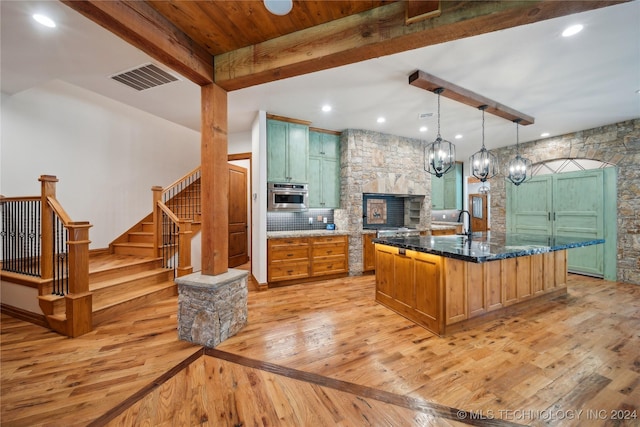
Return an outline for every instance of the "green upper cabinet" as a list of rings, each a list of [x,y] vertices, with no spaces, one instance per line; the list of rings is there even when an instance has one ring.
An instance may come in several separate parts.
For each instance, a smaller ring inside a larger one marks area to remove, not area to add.
[[[267,119],[267,180],[270,182],[282,182],[305,183],[309,182],[308,170],[309,166],[309,129],[307,125],[270,119]]]
[[[309,208],[339,208],[340,204],[340,146],[339,135],[311,130],[309,133]]]
[[[432,187],[431,195],[432,203],[432,210],[458,209],[462,209],[463,177],[463,163],[456,163],[455,168],[447,173],[442,177],[438,178],[432,175],[431,179]]]

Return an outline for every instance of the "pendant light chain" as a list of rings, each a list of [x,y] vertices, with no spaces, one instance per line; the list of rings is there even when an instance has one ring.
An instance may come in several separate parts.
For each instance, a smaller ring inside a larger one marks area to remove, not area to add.
[[[441,91],[440,89],[436,89],[437,97],[437,103],[438,119],[437,124],[438,122],[437,134],[437,138],[439,138],[441,137],[440,130],[440,97]]]

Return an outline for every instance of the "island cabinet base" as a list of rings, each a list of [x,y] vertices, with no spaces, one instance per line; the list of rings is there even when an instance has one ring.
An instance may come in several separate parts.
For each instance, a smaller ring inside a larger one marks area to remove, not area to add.
[[[567,259],[565,250],[480,263],[476,263],[378,244],[376,244],[376,301],[431,331],[442,336],[468,326],[506,313],[517,307],[551,298],[566,292],[567,272]]]

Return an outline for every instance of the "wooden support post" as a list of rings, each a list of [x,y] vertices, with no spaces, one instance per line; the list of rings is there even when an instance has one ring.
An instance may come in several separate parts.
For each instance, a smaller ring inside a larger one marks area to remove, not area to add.
[[[160,251],[162,235],[162,216],[161,211],[158,205],[158,202],[161,201],[162,196],[163,188],[159,186],[153,186],[151,189],[153,193],[153,207],[152,211],[153,215],[153,251],[155,257],[160,257]]]
[[[215,276],[228,271],[228,174],[227,157],[228,153],[227,140],[227,92],[215,84],[201,86],[201,185],[202,221],[202,274]]]
[[[193,269],[191,261],[191,250],[192,228],[192,220],[181,220],[179,223],[179,248],[178,261],[177,276],[180,277],[184,276],[193,272]]]
[[[41,183],[41,279],[52,279],[53,275],[53,209],[48,205],[47,197],[55,197],[56,193],[56,184],[58,180],[55,175],[41,175],[39,179]]]
[[[68,243],[69,269],[68,273],[69,289],[69,293],[65,297],[67,324],[67,335],[71,337],[76,337],[87,333],[92,330],[92,294],[89,290],[89,229],[92,225],[88,222],[84,221],[82,222],[71,222],[67,227],[69,234]]]

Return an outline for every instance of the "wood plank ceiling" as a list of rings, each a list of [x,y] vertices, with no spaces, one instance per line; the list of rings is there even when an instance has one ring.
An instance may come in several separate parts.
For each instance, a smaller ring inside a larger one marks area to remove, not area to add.
[[[576,0],[562,1],[441,1],[438,13],[419,12],[429,19],[415,19],[406,15],[415,3],[438,3],[417,1],[335,0],[293,0],[293,10],[286,16],[277,16],[268,12],[261,0],[225,1],[155,0],[141,1],[61,0],[66,4],[199,85],[205,85],[213,82],[228,91],[331,68],[391,54],[607,6],[627,1]]]
[[[319,1],[296,1],[290,13],[284,16],[273,15],[265,7],[262,0],[228,1],[177,1],[149,1],[150,6],[172,22],[178,28],[190,37],[194,42],[203,47],[213,56],[239,49],[322,24],[372,9],[392,2],[390,1],[347,1],[343,0]]]

